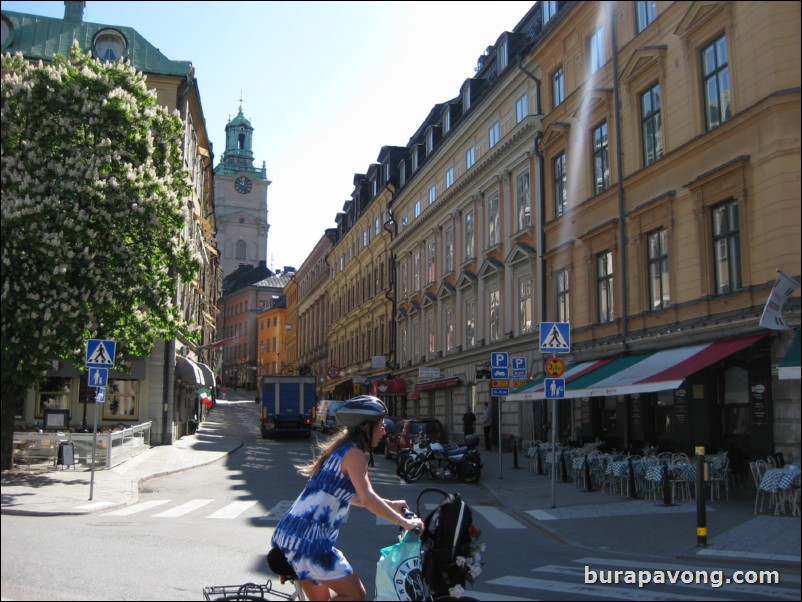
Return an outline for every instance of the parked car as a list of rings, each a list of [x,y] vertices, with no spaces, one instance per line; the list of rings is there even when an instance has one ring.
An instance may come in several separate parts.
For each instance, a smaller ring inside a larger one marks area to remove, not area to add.
[[[379,443],[374,450],[375,453],[385,453],[386,445],[386,441],[389,434],[398,432],[400,428],[400,419],[396,418],[388,418],[384,418],[385,432]]]
[[[346,402],[343,400],[320,400],[316,406],[316,410],[314,428],[323,432],[331,432],[337,427],[337,422],[335,412]]]
[[[402,420],[397,429],[392,433],[388,433],[385,444],[384,453],[385,458],[389,458],[396,457],[401,449],[409,449],[414,441],[421,433],[425,434],[429,442],[437,441],[443,444],[448,444],[448,436],[445,429],[438,419],[423,419],[414,418]]]

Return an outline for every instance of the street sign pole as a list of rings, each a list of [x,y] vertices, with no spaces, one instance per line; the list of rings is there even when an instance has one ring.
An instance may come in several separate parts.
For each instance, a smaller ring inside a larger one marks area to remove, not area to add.
[[[95,470],[95,460],[97,437],[98,408],[99,403],[95,399],[94,408],[93,431],[92,450],[91,448],[92,458],[91,467],[90,488],[89,501],[93,501],[93,493]]]
[[[558,402],[558,398],[552,398],[552,423],[551,427],[552,431],[551,443],[552,455],[552,480],[551,485],[552,503],[551,507],[556,509],[556,483],[557,461],[556,436],[558,424],[557,414]]]

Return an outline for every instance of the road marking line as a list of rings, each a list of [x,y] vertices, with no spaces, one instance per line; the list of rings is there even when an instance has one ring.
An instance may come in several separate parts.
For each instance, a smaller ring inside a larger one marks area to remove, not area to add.
[[[170,500],[151,500],[153,501],[144,502],[118,510],[107,513],[106,516],[127,516],[159,506],[170,502]]]
[[[153,515],[153,517],[164,518],[172,518],[182,516],[214,501],[213,499],[195,499],[160,513]]]
[[[255,499],[250,501],[240,501],[231,503],[210,515],[205,518],[213,519],[229,519],[234,518],[249,508],[258,503]]]

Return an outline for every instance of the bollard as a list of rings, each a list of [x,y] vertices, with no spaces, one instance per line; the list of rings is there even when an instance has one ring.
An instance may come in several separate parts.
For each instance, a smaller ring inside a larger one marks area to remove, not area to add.
[[[593,491],[591,475],[590,474],[589,464],[587,455],[586,453],[584,460],[584,467],[585,487],[584,492],[591,492]]]
[[[634,468],[632,464],[632,460],[631,455],[628,459],[629,486],[629,499],[638,499],[638,494],[636,480],[634,474]]]
[[[517,443],[514,437],[513,437],[511,441],[512,441],[513,453],[513,468],[517,469],[518,467],[519,469],[518,460],[518,452]]]
[[[670,489],[670,484],[668,476],[668,464],[665,460],[662,465],[662,475],[663,497],[663,506],[673,506],[672,497],[672,493]]]
[[[697,505],[697,547],[707,547],[706,509],[706,496],[704,488],[704,476],[705,462],[704,447],[697,447],[696,464],[696,483]]]

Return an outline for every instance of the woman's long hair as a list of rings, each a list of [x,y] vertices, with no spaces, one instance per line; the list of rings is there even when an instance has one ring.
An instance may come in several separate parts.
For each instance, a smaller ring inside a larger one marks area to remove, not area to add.
[[[318,440],[316,452],[312,460],[308,463],[295,465],[301,475],[309,477],[316,475],[328,457],[340,446],[350,441],[354,442],[359,449],[366,453],[370,451],[375,426],[374,422],[366,422],[354,427],[343,427],[327,439]]]

